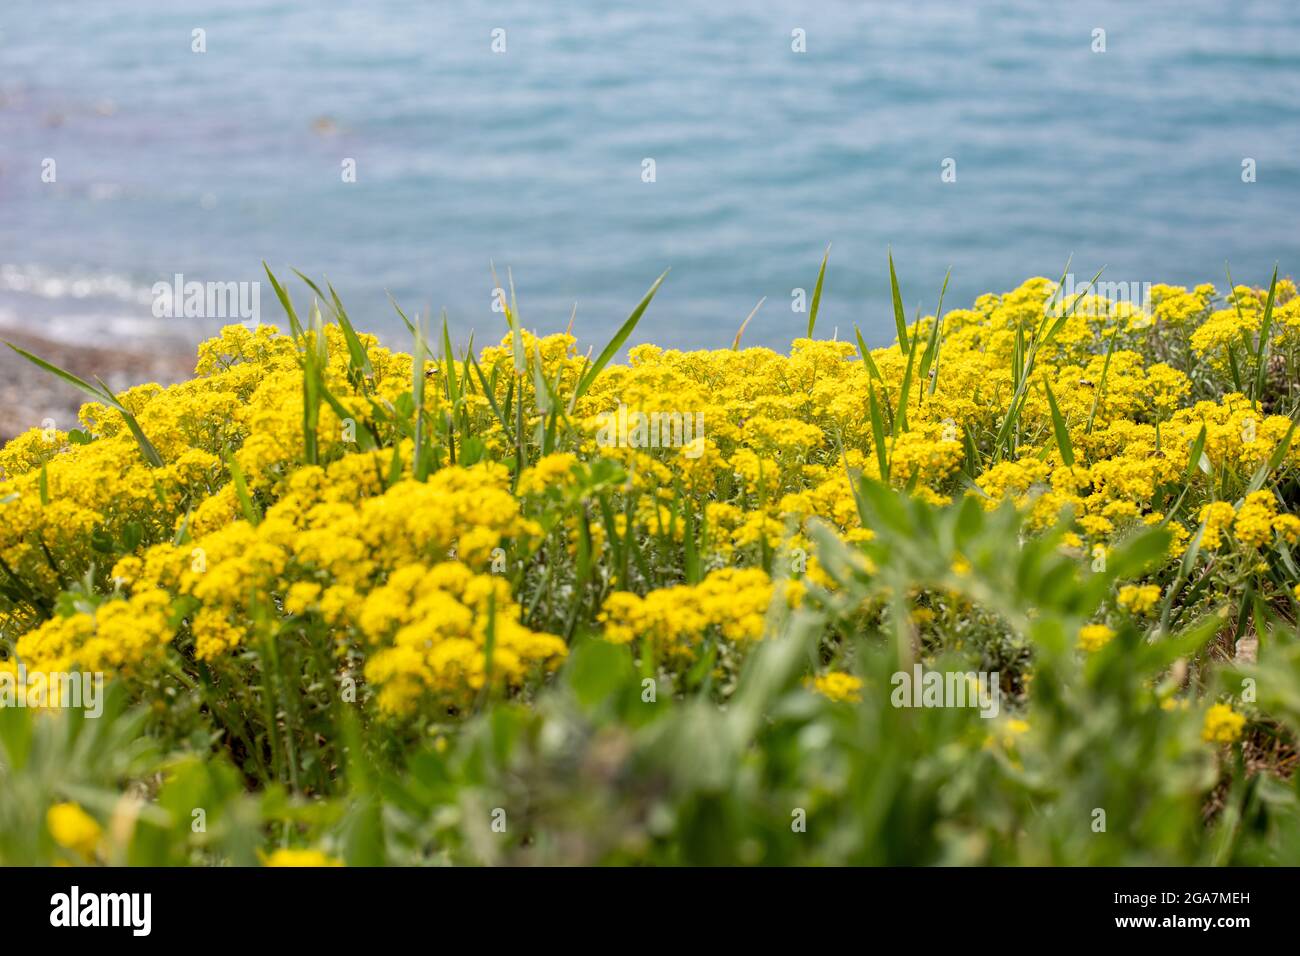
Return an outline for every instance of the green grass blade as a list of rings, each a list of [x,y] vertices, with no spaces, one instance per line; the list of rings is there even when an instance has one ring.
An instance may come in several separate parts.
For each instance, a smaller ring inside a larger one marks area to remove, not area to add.
[[[888,255],[892,302],[900,350],[906,352],[908,348],[908,335],[906,325],[905,314],[902,302],[900,289],[892,256],[892,250],[889,250]]]
[[[97,401],[104,402],[119,411],[126,411],[109,390],[100,388],[87,382],[70,372],[66,371],[11,343],[5,342],[8,347],[16,353],[39,368],[55,376],[88,395]]]
[[[861,358],[872,379],[875,381],[883,383],[883,378],[866,345],[859,329],[856,324],[854,326],[857,344]]]
[[[110,388],[97,378],[97,385],[92,385],[73,374],[54,365],[25,350],[6,342],[11,349],[30,362],[97,400],[110,406],[119,413],[139,446],[144,457],[151,467],[163,467],[163,461],[160,454],[144,433],[134,415],[123,405],[117,399]]]
[[[1062,415],[1047,378],[1043,377],[1043,382],[1050,410],[1057,443],[1063,463],[1068,467],[1072,467],[1074,463],[1074,455],[1066,421]]]
[[[1118,339],[1118,330],[1111,336],[1103,366],[1102,374],[1096,390],[1086,425],[1085,434],[1092,435],[1096,414],[1105,391],[1109,370],[1116,343]]]
[[[373,384],[374,370],[367,350],[361,340],[333,286],[327,283],[331,298],[332,307],[348,348],[351,366],[357,373],[359,382]]]
[[[1259,491],[1264,485],[1269,477],[1281,464],[1290,448],[1298,424],[1293,420],[1287,432],[1272,453],[1267,461],[1256,471],[1247,487],[1247,494]]]
[[[1197,436],[1192,442],[1189,452],[1188,464],[1184,480],[1184,485],[1190,485],[1197,470],[1201,468],[1201,464],[1207,439],[1207,426],[1202,425]]]
[[[871,422],[873,438],[880,476],[882,481],[887,481],[889,476],[889,466],[888,453],[885,442],[884,418],[877,397],[874,385],[869,384],[869,411]]]
[[[665,270],[655,281],[640,302],[580,380],[576,390],[578,396],[584,395],[605,367],[614,357],[635,328],[652,299],[667,276],[669,270]]]
[[[413,336],[415,335],[416,327],[407,316],[401,308],[394,297],[390,293],[386,293],[393,307],[403,322],[408,332]]]
[[[291,334],[295,341],[301,339],[303,335],[303,329],[290,298],[287,292],[271,271],[264,260],[262,264],[270,282],[290,322]]]
[[[508,413],[504,412],[497,400],[494,388],[483,372],[477,359],[471,351],[468,357],[475,373],[482,387],[484,395],[506,434],[510,443],[514,442],[512,426],[510,422]]]
[[[412,396],[415,416],[412,471],[416,480],[423,482],[428,476],[426,446],[428,438],[424,412],[424,396],[426,380],[425,365],[428,354],[422,332],[417,325],[415,331],[412,358]]]
[[[920,373],[923,382],[929,381],[925,391],[929,394],[933,394],[938,381],[937,364],[942,333],[943,313],[942,307],[951,274],[949,267],[942,285],[933,325],[927,346],[922,358]],[[935,374],[927,380],[933,365],[936,369]]]
[[[900,388],[900,394],[894,420],[894,434],[897,435],[908,430],[907,409],[914,373],[916,358],[920,337],[916,336],[912,338],[911,347],[908,351],[908,361]]]
[[[442,313],[442,336],[444,372],[446,379],[445,388],[447,400],[454,407],[459,403],[460,397],[456,372],[456,364],[449,333],[448,317],[445,308]]]
[[[1264,313],[1262,318],[1256,355],[1256,375],[1252,393],[1252,402],[1257,401],[1263,392],[1269,346],[1269,338],[1276,295],[1278,267],[1275,263],[1267,298]]]
[[[828,243],[821,263],[810,306],[807,338],[812,338],[823,289],[825,273],[831,245]]]

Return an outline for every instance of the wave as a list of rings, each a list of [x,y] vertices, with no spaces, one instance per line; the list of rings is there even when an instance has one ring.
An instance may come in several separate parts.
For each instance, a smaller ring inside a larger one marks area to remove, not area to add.
[[[48,300],[81,299],[108,299],[131,304],[148,305],[153,301],[152,284],[144,285],[122,275],[109,272],[89,273],[61,273],[40,266],[0,263],[0,291],[31,295]]]

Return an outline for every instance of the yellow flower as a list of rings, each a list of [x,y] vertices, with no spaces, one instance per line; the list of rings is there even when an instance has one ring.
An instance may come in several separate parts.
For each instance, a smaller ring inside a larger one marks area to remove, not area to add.
[[[268,867],[340,867],[344,864],[339,860],[329,856],[320,850],[279,848],[272,853],[265,860],[264,865]]]
[[[1220,546],[1222,532],[1231,526],[1236,516],[1236,512],[1231,504],[1226,502],[1214,502],[1203,507],[1199,515],[1199,520],[1204,523],[1205,527],[1200,546],[1205,550],[1215,550]]]
[[[1086,651],[1094,652],[1102,648],[1115,637],[1115,632],[1107,626],[1102,624],[1092,624],[1081,628],[1079,635],[1079,646]]]
[[[657,640],[670,656],[690,658],[709,630],[714,628],[728,642],[741,643],[760,638],[763,633],[765,613],[773,598],[773,585],[765,572],[757,568],[723,568],[711,572],[696,586],[683,585],[651,591],[643,598],[627,592],[615,592],[608,598],[598,619],[605,627],[605,639],[617,643],[627,643],[645,636]]]
[[[296,582],[290,588],[284,603],[285,609],[288,613],[300,615],[309,611],[318,599],[321,593],[321,586],[313,582]]]
[[[862,682],[860,678],[844,672],[832,671],[813,679],[812,683],[815,690],[833,701],[857,702],[861,700],[861,694]]]
[[[1118,603],[1135,614],[1147,614],[1155,607],[1161,597],[1161,589],[1156,585],[1146,585],[1142,586],[1126,585],[1120,588],[1118,596]]]
[[[132,595],[128,600],[107,600],[92,612],[80,612],[67,617],[56,616],[20,637],[17,642],[17,652],[29,671],[68,671],[77,668],[91,671],[136,673],[158,663],[173,634],[169,618],[170,601],[166,591],[147,589]]]
[[[102,830],[98,822],[74,802],[63,802],[52,806],[47,810],[46,823],[51,836],[58,845],[75,852],[88,862],[93,860],[96,849],[102,836]]]
[[[1280,514],[1273,521],[1273,529],[1276,534],[1289,545],[1295,545],[1300,542],[1300,518],[1292,514]]]
[[[1230,706],[1223,704],[1215,704],[1207,710],[1202,731],[1202,738],[1207,742],[1223,744],[1230,744],[1240,739],[1245,722],[1245,717],[1233,711]]]
[[[1272,541],[1274,519],[1276,515],[1274,494],[1270,491],[1260,491],[1248,495],[1237,513],[1233,529],[1238,540],[1247,546],[1258,548]]]

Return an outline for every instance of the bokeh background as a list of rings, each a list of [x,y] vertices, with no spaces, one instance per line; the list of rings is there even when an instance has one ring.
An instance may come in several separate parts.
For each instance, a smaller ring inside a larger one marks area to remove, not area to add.
[[[386,291],[411,310],[446,307],[458,340],[495,338],[504,324],[490,309],[491,263],[512,269],[526,326],[562,330],[576,301],[579,340],[600,345],[664,268],[673,270],[636,337],[678,347],[725,346],[761,295],[769,298],[746,332],[746,342],[782,347],[807,324],[790,306],[792,287],[812,288],[824,245],[834,242],[819,327],[845,335],[857,322],[874,345],[892,336],[885,249],[893,246],[907,307],[933,309],[945,270],[951,266],[950,307],[1037,275],[1058,276],[1070,254],[1081,279],[1105,264],[1111,281],[1223,282],[1225,259],[1239,282],[1264,283],[1275,260],[1291,273],[1300,241],[1300,7],[1284,2],[839,2],[705,2],[321,0],[6,0],[0,15],[0,324],[87,343],[156,343],[203,334],[201,322],[152,318],[150,286],[179,272],[199,281],[258,280],[261,260],[332,280],[360,325],[399,340]],[[57,160],[57,183],[40,182],[43,158]],[[1242,183],[1242,158],[1257,160],[1258,182]],[[356,159],[358,182],[342,183],[342,159]],[[207,53],[191,53],[192,29],[206,30]],[[940,163],[955,158],[957,182],[941,183]],[[641,182],[643,158],[656,159],[657,182]],[[793,29],[806,31],[807,53],[791,52]],[[505,29],[506,53],[491,52],[491,32]],[[1106,30],[1106,53],[1093,53],[1093,29]],[[264,318],[279,312],[264,288]]]

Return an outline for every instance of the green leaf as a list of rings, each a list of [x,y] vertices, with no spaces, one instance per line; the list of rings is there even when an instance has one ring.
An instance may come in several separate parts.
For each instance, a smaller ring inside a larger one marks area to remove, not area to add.
[[[1267,461],[1256,471],[1247,487],[1247,494],[1259,491],[1273,472],[1279,467],[1290,448],[1298,422],[1293,420],[1287,432],[1272,453]]]
[[[908,359],[900,389],[900,394],[894,418],[894,434],[897,435],[908,430],[907,409],[914,373],[914,369],[920,336],[916,336],[913,340],[908,351]]]
[[[141,450],[147,462],[154,468],[160,468],[165,465],[160,454],[146,436],[133,415],[123,409],[121,413],[129,430],[132,434]]]
[[[667,276],[669,270],[665,270],[655,281],[635,309],[598,356],[596,360],[579,381],[576,392],[579,397],[587,391],[605,367],[614,357],[635,328],[652,299]]]
[[[414,335],[414,344],[412,356],[412,391],[414,422],[413,473],[416,480],[423,482],[428,475],[426,448],[428,436],[424,420],[425,364],[427,356],[427,351],[423,334],[417,325]]]
[[[157,450],[145,435],[134,416],[115,396],[110,388],[100,380],[96,379],[97,385],[92,385],[73,374],[54,365],[25,350],[6,342],[12,350],[38,367],[64,381],[98,401],[102,402],[119,412],[151,467],[163,467],[163,461]]]
[[[413,336],[416,330],[415,326],[403,311],[400,306],[392,295],[388,294],[389,301],[403,322],[409,333]]]
[[[469,436],[462,441],[458,457],[459,464],[464,467],[469,467],[487,458],[487,447],[484,441],[478,436]]]
[[[889,468],[888,453],[885,443],[884,421],[882,411],[878,402],[874,385],[869,384],[869,412],[871,420],[873,438],[880,476],[882,481],[887,481],[889,476]]]
[[[109,390],[100,388],[87,382],[70,372],[66,371],[11,343],[5,342],[7,346],[16,353],[43,370],[55,376],[99,402],[104,402],[120,412],[127,411]]]
[[[328,303],[343,334],[350,358],[350,367],[354,371],[357,385],[363,388],[367,384],[373,382],[374,372],[366,349],[349,318],[340,298],[332,285],[327,282],[328,296],[324,294],[314,282],[298,270],[293,270],[320,298]]]
[[[908,337],[904,312],[899,285],[892,256],[892,249],[888,253],[892,302],[900,350],[908,351]]]
[[[1101,377],[1094,395],[1094,400],[1092,404],[1086,426],[1085,433],[1091,435],[1093,430],[1096,413],[1098,409],[1106,387],[1108,373],[1118,337],[1118,329],[1111,336],[1109,341]]]
[[[449,333],[448,318],[445,308],[442,312],[442,338],[446,396],[450,404],[454,407],[459,401],[459,395],[455,360]]]
[[[482,387],[484,395],[506,434],[510,443],[514,442],[512,427],[508,415],[502,410],[496,397],[493,385],[484,374],[477,359],[471,350],[468,356],[474,371]],[[494,371],[493,382],[497,379]]]
[[[301,337],[304,346],[302,356],[304,379],[303,402],[303,417],[304,461],[310,465],[317,465],[319,461],[319,440],[318,433],[320,406],[323,399],[325,369],[327,362],[326,346],[320,310],[317,304],[313,302],[310,318],[310,341],[305,335]]]
[[[879,370],[871,355],[870,351],[866,346],[860,331],[855,323],[854,328],[858,347],[861,358],[871,377],[875,381],[883,383],[883,379]]]
[[[302,338],[303,329],[288,293],[275,277],[264,260],[262,264],[275,293],[285,311],[290,323],[292,337],[296,341]]]
[[[1256,356],[1256,376],[1252,391],[1252,404],[1263,394],[1264,383],[1269,346],[1269,338],[1275,301],[1278,271],[1278,267],[1275,263],[1259,332],[1259,338]]]
[[[940,353],[943,318],[943,312],[942,307],[951,274],[951,267],[946,274],[940,291],[939,300],[926,349],[922,357],[920,373],[923,382],[926,382],[933,363],[936,369],[936,374],[928,380],[928,385],[925,390],[930,394],[934,393],[938,378],[937,369],[937,361]]]
[[[810,306],[807,338],[812,338],[819,308],[828,258],[832,245],[828,243],[821,263]]]
[[[1074,463],[1074,457],[1071,440],[1065,420],[1061,413],[1047,378],[1043,377],[1043,382],[1051,414],[1058,447],[1063,463],[1068,467],[1072,467]]]
[[[1235,391],[1239,392],[1243,391],[1242,384],[1241,374],[1235,346],[1228,344],[1228,350],[1229,368]]]

